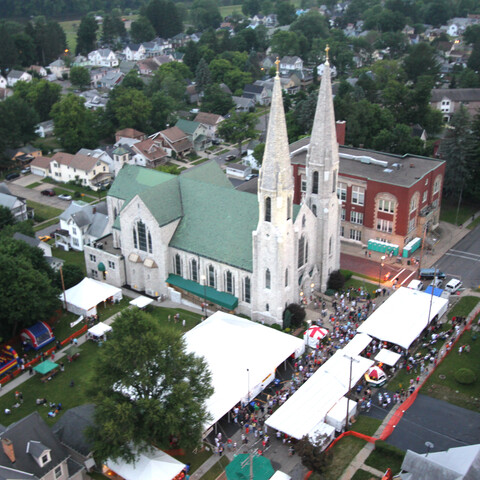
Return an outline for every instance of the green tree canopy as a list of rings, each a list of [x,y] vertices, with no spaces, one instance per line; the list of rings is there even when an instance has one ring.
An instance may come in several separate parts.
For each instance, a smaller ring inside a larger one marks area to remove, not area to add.
[[[91,82],[90,73],[88,69],[84,67],[80,66],[73,66],[70,70],[70,80],[73,86],[77,86],[81,88],[88,86]]]
[[[404,69],[409,79],[415,82],[421,75],[428,75],[434,77],[436,76],[439,70],[439,66],[436,57],[435,49],[427,43],[421,42],[411,47],[410,52],[404,60]]]
[[[210,27],[214,28],[218,28],[222,19],[218,6],[217,2],[214,0],[194,0],[193,4],[191,8],[191,18],[196,28],[200,30],[205,30]]]
[[[204,402],[213,392],[210,375],[204,360],[186,352],[185,344],[181,332],[169,326],[162,326],[157,319],[137,309],[124,311],[114,322],[112,336],[100,351],[94,373],[91,391],[96,405],[94,426],[89,432],[94,442],[95,457],[100,460],[122,458],[130,462],[134,460],[135,454],[146,450],[152,445],[162,448],[169,448],[172,436],[177,438],[179,448],[194,448],[200,443],[205,421],[209,419]]]
[[[147,17],[143,16],[139,16],[138,19],[131,23],[130,34],[131,40],[135,43],[141,43],[153,40],[155,37],[155,30],[152,25],[150,21]]]
[[[154,30],[157,35],[164,38],[170,38],[182,32],[183,28],[182,21],[178,13],[174,2],[170,0],[151,0],[145,9],[145,17],[148,18],[153,27]]]
[[[0,103],[0,144],[3,143],[5,147],[16,148],[32,140],[35,136],[35,126],[39,121],[39,117],[34,108],[28,101],[18,97],[13,96]]]
[[[238,147],[241,152],[241,144],[244,139],[255,137],[255,126],[256,120],[255,116],[249,113],[233,113],[231,117],[221,122],[218,128],[218,132],[219,136],[229,142],[238,143],[239,147]]]
[[[152,110],[152,106],[151,102],[142,91],[130,88],[126,88],[119,86],[112,91],[107,105],[107,112],[116,128],[133,128],[147,133],[151,132],[150,121]]]
[[[208,65],[205,60],[201,58],[197,66],[195,74],[196,87],[198,92],[203,92],[206,87],[211,83],[211,77]]]
[[[202,99],[202,111],[219,114],[220,115],[226,115],[235,105],[230,95],[222,90],[218,84],[209,84],[205,90],[204,95]]]
[[[77,37],[76,54],[86,55],[91,51],[95,50],[96,46],[98,25],[93,15],[89,14],[83,18],[79,26],[77,33]]]
[[[103,42],[111,45],[118,39],[125,38],[127,34],[124,23],[119,12],[118,11],[114,11],[109,14],[105,15],[102,26],[102,38]]]
[[[34,108],[38,115],[40,121],[44,121],[50,118],[51,107],[60,99],[61,87],[60,85],[41,79],[34,79],[30,82],[18,82],[15,86],[14,93],[15,97],[21,98]]]

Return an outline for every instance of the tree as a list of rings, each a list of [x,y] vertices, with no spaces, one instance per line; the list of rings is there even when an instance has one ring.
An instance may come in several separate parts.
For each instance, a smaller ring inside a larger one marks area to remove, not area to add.
[[[480,41],[480,24],[474,24],[476,25],[471,25],[467,27],[463,35],[463,38],[465,42],[472,45]]]
[[[62,283],[61,276],[63,274],[63,277],[65,289],[68,289],[76,285],[82,281],[85,277],[83,270],[77,265],[70,263],[65,263],[62,268],[62,274],[59,271],[55,272],[55,277],[54,284],[58,289],[62,289]]]
[[[277,14],[277,19],[280,25],[290,25],[294,21],[296,17],[295,10],[295,6],[287,0],[281,0],[276,3],[275,13]]]
[[[107,106],[107,113],[116,127],[120,129],[125,128],[133,128],[145,132],[151,132],[150,121],[152,110],[152,106],[151,102],[142,91],[134,89],[129,89],[121,86],[114,89],[111,94]]]
[[[2,294],[3,307],[0,312],[0,335],[4,340],[8,340],[19,333],[20,329],[50,318],[61,304],[58,298],[60,291],[52,285],[53,272],[43,256],[43,252],[38,248],[29,246],[26,242],[3,237],[0,243],[0,267],[2,274],[0,278],[0,290]]]
[[[15,220],[10,209],[10,208],[0,205],[0,231],[1,231],[8,226],[14,225],[15,221]]]
[[[87,68],[80,66],[73,66],[70,70],[70,80],[73,86],[77,86],[81,88],[85,87],[89,85],[91,81],[89,70]]]
[[[254,149],[252,154],[256,161],[258,166],[262,165],[264,152],[265,150],[265,143],[261,143],[257,145],[256,145]]]
[[[129,462],[134,461],[136,454],[146,451],[154,445],[160,448],[171,448],[172,443],[179,448],[194,448],[200,443],[205,421],[209,415],[205,407],[205,400],[213,393],[209,371],[204,359],[187,352],[181,332],[169,326],[163,326],[154,318],[139,309],[125,311],[115,320],[112,336],[101,350],[95,367],[92,389],[96,406],[94,417],[94,427],[88,432],[94,442],[95,457],[99,460],[122,458]]]
[[[0,103],[0,142],[3,142],[6,147],[15,148],[28,142],[35,138],[35,126],[39,121],[39,117],[32,105],[28,101],[17,97],[13,96]]]
[[[191,10],[191,18],[195,26],[199,30],[205,30],[211,27],[215,29],[219,27],[222,19],[218,6],[215,0],[194,0]]]
[[[211,77],[210,73],[209,68],[205,60],[201,58],[197,66],[196,71],[195,81],[196,81],[197,92],[203,92],[206,86],[208,86],[211,82]]]
[[[131,40],[135,43],[141,43],[153,40],[155,37],[155,31],[149,19],[145,16],[141,16],[131,24],[130,33]]]
[[[202,111],[204,111],[221,115],[226,115],[235,105],[230,95],[221,89],[218,84],[211,84],[206,87],[202,102]]]
[[[175,124],[177,120],[173,113],[176,108],[176,101],[172,98],[159,91],[153,94],[151,98],[152,107],[151,120],[151,125],[153,130],[156,131],[165,129],[169,125]]]
[[[151,0],[145,9],[145,17],[149,19],[157,35],[164,38],[170,38],[183,31],[183,25],[176,8],[175,4],[170,0]],[[165,15],[167,11],[169,15]]]
[[[338,291],[342,289],[343,289],[346,280],[340,270],[336,270],[331,272],[327,283],[327,289],[332,290]]]
[[[61,144],[65,150],[71,153],[75,153],[81,148],[93,148],[97,146],[97,139],[96,130],[94,127],[94,114],[85,108],[85,99],[69,93],[53,106],[51,113],[55,126],[55,134],[59,139]]]
[[[36,63],[40,63],[42,65],[47,65],[61,55],[66,50],[66,35],[62,28],[57,22],[50,20],[46,20],[45,17],[37,17],[34,21],[27,24],[24,31],[34,40],[36,52]]]
[[[52,106],[60,99],[61,86],[43,79],[35,79],[31,82],[18,82],[15,86],[14,95],[26,101],[30,106],[34,108],[38,115],[41,122],[49,119]]]
[[[202,57],[201,57],[197,43],[190,40],[185,47],[184,52],[183,62],[189,67],[191,71],[195,71],[199,62]]]
[[[314,38],[326,38],[328,35],[328,26],[324,16],[317,11],[312,10],[305,14],[300,16],[290,25],[290,31],[294,32],[298,34],[302,34],[309,40],[310,46]]]
[[[480,41],[479,41],[474,44],[473,49],[467,62],[467,67],[472,70],[476,71],[480,70]]]
[[[291,326],[295,328],[299,327],[303,324],[306,314],[305,310],[303,306],[299,304],[292,303],[287,306],[283,314],[284,320],[288,317]]]
[[[115,11],[110,14],[105,15],[102,26],[102,41],[108,44],[113,44],[117,39],[121,38],[125,38],[127,34],[124,23],[121,18],[120,14]]]
[[[242,141],[255,135],[255,127],[256,119],[251,113],[233,113],[231,117],[221,122],[218,128],[218,133],[220,137],[231,143],[238,143],[238,148],[241,153],[241,147]]]
[[[322,436],[318,436],[312,441],[308,435],[305,435],[295,446],[295,450],[301,459],[303,465],[316,474],[323,475],[330,467],[332,459],[331,453],[328,451],[322,451],[323,445],[326,439]]]
[[[93,15],[89,14],[83,18],[79,26],[77,33],[77,37],[76,54],[86,55],[91,51],[95,50],[96,46],[97,34],[98,26],[96,21]]]
[[[244,0],[242,6],[242,13],[247,16],[252,17],[259,13],[260,11],[261,6],[260,4],[260,0]]]
[[[415,82],[417,78],[423,75],[436,76],[439,70],[439,66],[436,57],[435,49],[427,43],[421,42],[411,47],[410,52],[404,60],[404,69],[409,79]]]

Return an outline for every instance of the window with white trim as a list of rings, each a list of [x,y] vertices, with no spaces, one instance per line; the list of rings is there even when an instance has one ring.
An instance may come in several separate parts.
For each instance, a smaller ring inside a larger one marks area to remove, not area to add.
[[[231,271],[227,271],[225,275],[225,289],[227,293],[234,294],[234,280],[233,275]]]
[[[62,469],[62,463],[55,468],[54,473],[55,479],[59,479],[62,475],[63,474]]]
[[[441,183],[441,176],[439,176],[435,179],[433,189],[433,194],[435,194],[439,192]]]
[[[363,223],[364,214],[360,212],[352,211],[351,210],[350,217],[350,222],[353,223],[362,225]]]
[[[378,206],[378,210],[383,212],[390,213],[394,213],[395,202],[393,200],[379,199]]]
[[[350,230],[350,239],[357,241],[361,241],[362,237],[362,233],[361,230],[351,229]]]
[[[175,255],[174,262],[175,274],[178,275],[182,275],[182,271],[181,258],[179,254],[178,253]]]
[[[344,234],[344,227],[342,224],[340,227],[340,236],[342,237],[346,236]]]
[[[347,195],[347,185],[344,183],[338,182],[337,191],[337,197],[342,201],[346,201]]]
[[[346,218],[346,210],[347,209],[343,208],[341,210],[341,220],[345,220]]]
[[[197,260],[192,258],[190,266],[191,268],[191,279],[196,282],[198,282],[198,267]]]
[[[392,221],[381,219],[377,219],[377,230],[388,233],[392,233],[393,229],[393,225]]]
[[[307,190],[307,182],[305,178],[303,177],[302,176],[301,183],[301,192],[306,192]]]
[[[422,199],[422,203],[425,203],[427,201],[428,191],[424,191]]]
[[[215,288],[215,270],[213,266],[211,265],[209,265],[208,270],[208,285],[211,287]]]
[[[410,219],[408,225],[408,232],[412,231],[416,226],[416,217],[414,217]]]
[[[352,189],[352,204],[363,205],[364,205],[365,199],[365,190],[363,187],[357,186],[353,186]]]
[[[416,193],[412,198],[410,202],[410,208],[409,212],[412,213],[416,211],[418,207],[418,197],[419,197]]]
[[[108,260],[108,265],[109,269],[114,270],[115,270],[115,262],[109,261]]]
[[[246,303],[250,303],[251,301],[251,284],[250,277],[245,277],[244,280],[244,286],[243,299]]]

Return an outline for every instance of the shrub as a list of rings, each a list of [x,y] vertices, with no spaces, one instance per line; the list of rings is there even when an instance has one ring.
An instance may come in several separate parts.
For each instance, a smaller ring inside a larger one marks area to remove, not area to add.
[[[332,289],[337,291],[342,290],[345,284],[345,278],[340,270],[336,270],[331,273],[328,280],[327,285],[327,290]]]
[[[468,368],[460,368],[460,369],[456,371],[454,376],[456,381],[461,384],[468,385],[473,384],[476,380],[476,376],[474,372],[470,369]]]
[[[340,269],[341,274],[344,276],[346,282],[351,279],[352,275],[353,277],[353,272],[349,270]]]
[[[325,295],[329,296],[333,296],[335,293],[336,292],[332,289],[328,289],[325,291]]]

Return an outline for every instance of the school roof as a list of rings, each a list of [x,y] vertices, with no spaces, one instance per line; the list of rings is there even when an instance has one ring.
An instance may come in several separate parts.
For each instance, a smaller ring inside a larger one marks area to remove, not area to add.
[[[213,160],[184,171],[180,177],[134,165],[126,165],[121,169],[109,191],[109,195],[125,200],[123,210],[137,194],[161,227],[178,219],[181,220],[170,242],[169,246],[252,272],[252,232],[256,229],[258,222],[258,201],[256,195],[235,190],[217,163]],[[114,224],[114,228],[120,228],[119,216]],[[298,214],[299,206],[294,206],[294,218]]]

